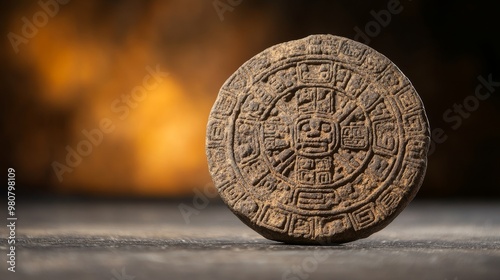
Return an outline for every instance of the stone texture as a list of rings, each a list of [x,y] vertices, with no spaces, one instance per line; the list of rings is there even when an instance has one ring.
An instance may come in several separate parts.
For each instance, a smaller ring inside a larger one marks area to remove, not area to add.
[[[206,149],[210,172],[222,199],[241,220],[266,238],[291,243],[307,243],[326,244],[347,242],[366,237],[384,227],[394,219],[413,198],[421,185],[426,170],[426,158],[429,142],[429,127],[422,102],[410,82],[393,63],[384,56],[367,46],[345,38],[329,35],[314,35],[306,38],[273,46],[252,58],[239,68],[223,85],[211,112],[207,128]]]
[[[265,239],[239,221],[223,204],[213,201],[197,215],[192,215],[188,225],[179,210],[179,203],[194,206],[191,201],[94,201],[58,199],[28,201],[24,196],[17,207],[19,221],[17,246],[17,273],[7,271],[6,256],[8,245],[6,238],[0,238],[0,261],[4,264],[0,270],[0,279],[17,280],[76,280],[101,279],[105,280],[182,279],[243,279],[289,280],[296,279],[438,279],[443,280],[500,279],[500,201],[478,202],[415,201],[384,230],[376,233],[369,238],[337,246],[308,246],[283,244]],[[9,230],[4,225],[0,230],[0,236],[7,236]]]

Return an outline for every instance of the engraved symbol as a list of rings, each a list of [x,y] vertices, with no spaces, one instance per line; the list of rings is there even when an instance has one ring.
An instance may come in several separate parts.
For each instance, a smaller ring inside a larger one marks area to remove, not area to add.
[[[225,137],[225,125],[222,121],[216,120],[212,120],[214,121],[209,122],[207,132],[207,144],[212,145],[220,145],[224,139]]]
[[[242,89],[246,86],[246,82],[242,77],[242,75],[236,75],[229,81],[228,88],[227,86],[228,91],[237,93],[238,91]]]
[[[308,53],[313,54],[321,54],[322,52],[322,40],[318,38],[314,38],[313,36],[309,42],[308,47],[307,45]]]
[[[267,90],[262,87],[258,87],[256,91],[256,95],[265,105],[269,105],[271,102],[273,98],[272,95],[267,92]]]
[[[395,128],[394,123],[388,120],[374,121],[373,128],[374,139],[373,148],[374,151],[383,154],[392,155],[396,153],[397,147],[398,139],[395,134]]]
[[[312,221],[306,218],[300,217],[293,217],[292,221],[292,225],[290,227],[290,231],[291,235],[298,237],[304,237],[308,238],[313,236],[313,228]]]
[[[299,91],[297,95],[298,101],[297,99],[298,110],[304,112],[311,112],[315,110],[315,95],[316,89],[312,88],[304,88]]]
[[[262,56],[260,57],[256,57],[256,59],[252,61],[251,61],[250,65],[252,65],[256,72],[264,69],[270,65],[270,64],[267,58]]]
[[[297,170],[298,182],[311,185],[314,184],[315,177],[314,170],[314,159],[307,158],[303,157],[298,157],[296,165],[297,164],[298,165]]]
[[[362,92],[358,97],[362,106],[366,111],[370,111],[371,110],[373,105],[377,104],[377,100],[379,99],[380,95],[375,87],[371,86],[368,86],[365,91]]]
[[[290,142],[286,139],[286,135],[289,134],[289,128],[284,124],[276,122],[270,122],[264,124],[264,144],[266,148],[270,150],[278,150],[290,147]]]
[[[255,132],[253,127],[249,124],[243,123],[239,123],[238,128],[239,137],[237,138],[237,142],[235,146],[236,158],[239,161],[247,161],[257,156],[259,152],[258,147],[257,141],[255,138]]]
[[[326,114],[334,112],[334,100],[332,90],[328,89],[320,88],[303,88],[297,92],[297,107],[300,112],[315,112],[322,113]]]
[[[427,141],[426,141],[419,139],[412,139],[408,141],[407,147],[408,159],[410,160],[411,159],[417,161],[421,160],[425,158],[425,152],[427,149]]]
[[[391,208],[396,202],[397,204],[398,196],[391,192],[389,193],[388,193],[380,199],[381,204],[387,208]]]
[[[249,95],[242,106],[242,110],[245,115],[249,117],[249,119],[259,119],[262,115],[264,110],[264,106],[263,106],[251,95]]]
[[[320,236],[332,236],[337,233],[343,232],[347,227],[347,222],[345,216],[335,216],[337,217],[326,218],[320,219],[319,225],[320,231]]]
[[[379,81],[383,86],[387,87],[392,88],[391,92],[394,92],[400,89],[405,86],[408,82],[405,78],[405,77],[396,73],[397,69],[398,68],[392,67],[388,67],[380,77]]]
[[[397,183],[401,186],[412,185],[419,176],[420,172],[420,170],[418,169],[418,165],[411,164],[407,162],[404,162],[403,165],[402,170],[401,170],[397,179]]]
[[[380,101],[370,113],[371,118],[373,119],[377,119],[391,117],[391,112],[387,109],[387,105],[382,101],[381,103]]]
[[[296,143],[296,148],[299,154],[308,155],[324,155],[333,152],[338,138],[338,125],[332,122],[328,119],[315,116],[307,116],[302,119],[299,119],[296,125],[297,136]]]
[[[262,222],[262,223],[265,227],[273,229],[282,232],[286,231],[287,224],[289,219],[289,216],[280,210],[272,208],[268,208],[266,212],[266,209],[263,217]]]
[[[373,203],[370,203],[355,211],[351,214],[351,219],[353,223],[355,229],[358,230],[365,228],[376,222],[377,217],[374,211],[373,207]]]
[[[386,85],[389,86],[396,86],[400,84],[400,82],[399,80],[392,70],[388,70],[381,78],[380,81]]]
[[[290,69],[278,71],[277,73],[270,76],[269,79],[269,83],[276,91],[281,92],[288,88],[289,88],[296,84],[297,79],[296,75],[296,71],[295,68],[290,68]]]
[[[341,49],[341,53],[345,56],[351,61],[357,64],[361,63],[363,59],[363,55],[365,51],[365,49],[361,48],[360,45],[349,43],[348,41],[344,41],[342,44]]]
[[[238,210],[247,217],[254,218],[258,210],[258,205],[251,199],[247,196],[246,196],[244,197],[243,197],[234,204],[234,208]]]
[[[210,158],[211,159],[217,162],[224,162],[226,158],[225,151],[222,147],[218,147],[208,151],[208,155]],[[219,166],[210,166],[210,170],[214,172],[217,170],[213,170]]]
[[[367,84],[364,78],[358,74],[351,71],[352,70],[341,68],[336,72],[335,81],[335,85],[340,88],[343,89],[346,94],[347,95],[352,98],[356,98],[367,86]]]
[[[333,54],[337,54],[338,50],[339,42],[336,40],[332,40],[329,38],[325,38],[311,37],[307,45],[307,53],[312,54],[325,54],[329,55]],[[305,48],[299,48],[299,50],[303,52]]]
[[[345,92],[350,96],[354,98],[358,96],[367,85],[364,79],[359,75],[355,73],[352,73],[350,78],[345,89]]]
[[[400,201],[401,199],[401,195],[396,193],[391,190],[395,188],[393,187],[395,186],[391,185],[388,191],[381,195],[378,201],[379,202],[378,204],[385,215],[389,215],[393,213],[395,208]]]
[[[286,136],[290,134],[290,130],[287,125],[277,122],[270,122],[264,124],[263,130],[265,151],[273,167],[275,167],[277,171],[286,176],[290,172],[295,158],[293,150],[291,149],[291,145],[289,138]]]
[[[376,55],[367,55],[363,65],[365,68],[376,73],[378,73],[382,72],[389,63],[384,57]]]
[[[346,126],[342,128],[342,147],[352,149],[363,149],[367,147],[368,141],[368,130],[366,127],[358,125],[354,125],[352,126]]]
[[[256,160],[251,162],[245,165],[243,165],[242,170],[248,177],[249,178],[252,185],[256,185],[269,171],[267,167],[263,161],[259,159]]]
[[[374,156],[368,167],[367,171],[371,173],[376,179],[381,180],[386,177],[387,174],[389,170],[388,168],[390,165],[387,160],[387,159],[378,155],[374,155]]]
[[[400,100],[403,107],[403,111],[409,112],[416,108],[418,107],[419,103],[416,96],[413,95],[411,91],[405,91],[405,92],[399,95],[399,100]]]
[[[315,210],[324,210],[331,209],[334,205],[339,203],[339,199],[335,194],[335,192],[321,192],[303,191],[299,191],[297,195],[297,206],[302,209]]]
[[[223,189],[222,193],[227,200],[231,203],[233,204],[244,194],[244,190],[238,185],[229,185],[229,186],[224,189]]]
[[[423,133],[425,130],[424,120],[423,119],[420,112],[416,112],[408,115],[404,115],[403,120],[404,118],[404,126],[405,132],[409,133],[407,134]]]
[[[324,63],[319,62],[317,63],[302,63],[298,65],[299,73],[300,80],[305,83],[327,83],[331,81],[332,75],[332,63],[328,62]]]
[[[277,181],[272,175],[268,174],[259,182],[258,187],[261,192],[261,196],[263,195],[267,195],[273,191],[276,187],[277,185]]]
[[[330,184],[332,181],[332,158],[327,156],[322,158],[313,158],[298,156],[297,161],[297,181],[302,184],[311,185],[317,184],[321,185],[326,184]]]
[[[229,116],[232,112],[236,102],[233,97],[229,96],[226,94],[221,94],[221,97],[217,99],[216,103],[215,108],[217,108],[217,112],[224,116]]]

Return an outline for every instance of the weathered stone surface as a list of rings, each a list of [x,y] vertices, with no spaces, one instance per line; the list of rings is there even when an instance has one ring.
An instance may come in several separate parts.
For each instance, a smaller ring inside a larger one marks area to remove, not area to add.
[[[385,229],[366,239],[337,246],[314,246],[286,245],[264,239],[244,225],[217,201],[212,201],[197,215],[192,215],[188,224],[179,210],[179,203],[191,204],[192,200],[97,200],[58,198],[49,199],[37,196],[31,199],[24,197],[17,210],[20,221],[16,237],[16,274],[7,270],[8,238],[0,238],[0,260],[5,265],[0,271],[0,279],[17,280],[100,280],[187,279],[191,280],[224,279],[236,280],[349,279],[401,279],[410,280],[433,279],[486,279],[499,280],[500,269],[500,201],[415,201]],[[0,236],[9,236],[8,228],[3,225],[0,229]]]
[[[313,243],[326,244],[347,242],[366,237],[386,226],[413,198],[421,185],[426,167],[426,158],[429,142],[429,126],[421,100],[410,82],[393,63],[384,56],[367,46],[345,38],[328,35],[314,35],[303,39],[276,45],[260,53],[241,66],[222,86],[209,118],[207,129],[206,149],[210,172],[222,199],[241,220],[266,238],[291,243]]]

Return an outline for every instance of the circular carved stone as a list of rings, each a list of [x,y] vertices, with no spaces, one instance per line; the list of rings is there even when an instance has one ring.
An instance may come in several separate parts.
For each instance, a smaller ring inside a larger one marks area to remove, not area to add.
[[[241,220],[266,238],[291,243],[307,243],[326,244],[347,242],[366,237],[389,224],[414,197],[424,178],[429,140],[429,127],[422,102],[410,82],[393,63],[384,56],[367,46],[345,38],[328,35],[314,35],[306,38],[273,46],[250,59],[231,76],[222,87],[210,115],[207,130],[206,149],[210,172],[222,199]]]

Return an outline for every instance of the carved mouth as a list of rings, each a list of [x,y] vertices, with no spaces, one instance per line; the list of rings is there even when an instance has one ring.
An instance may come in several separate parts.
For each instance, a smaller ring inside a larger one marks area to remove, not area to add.
[[[302,140],[301,139],[301,143],[329,143],[330,141],[330,139],[320,138],[321,139],[317,138],[307,138]]]
[[[327,152],[328,150],[328,146],[329,142],[325,140],[319,140],[311,141],[307,140],[309,141],[299,143],[297,148],[304,150],[305,152],[312,153],[320,153]]]

